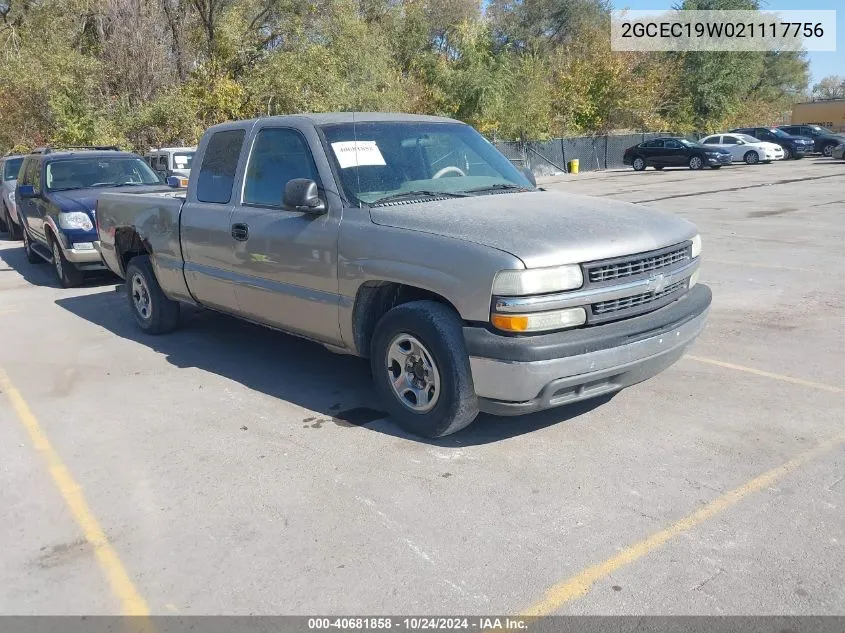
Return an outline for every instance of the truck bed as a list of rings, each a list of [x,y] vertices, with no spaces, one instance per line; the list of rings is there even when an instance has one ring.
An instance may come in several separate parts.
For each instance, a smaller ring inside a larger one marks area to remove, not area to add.
[[[180,213],[186,194],[184,190],[148,193],[102,193],[98,199],[96,215],[99,238],[98,248],[107,267],[120,276],[124,277],[124,263],[120,258],[115,247],[119,240],[125,241],[140,239],[154,256],[154,265],[181,268],[182,264],[179,230]]]

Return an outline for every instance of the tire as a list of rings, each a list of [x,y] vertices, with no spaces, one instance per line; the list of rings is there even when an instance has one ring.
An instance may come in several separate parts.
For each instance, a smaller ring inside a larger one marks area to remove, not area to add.
[[[789,160],[793,158],[793,155],[790,149],[791,148],[785,147],[787,146],[782,146],[783,152],[784,150],[784,155],[783,160]]]
[[[71,288],[80,285],[84,279],[84,274],[72,263],[65,258],[58,240],[51,236],[49,241],[53,257],[53,268],[59,282],[63,288]]]
[[[751,151],[746,152],[743,158],[744,162],[749,165],[753,165],[760,162],[760,158],[758,153],[753,150],[749,150]]]
[[[7,207],[3,204],[3,218],[5,222],[7,233],[8,233],[7,238],[11,241],[16,241],[21,239],[21,230],[13,221]]]
[[[836,144],[830,143],[823,146],[822,153],[825,157],[832,157],[833,150],[836,146]]]
[[[659,166],[655,166],[654,169],[658,171],[659,171],[663,170],[665,166],[661,165]]]
[[[635,171],[644,171],[646,168],[646,162],[644,158],[638,156],[633,159],[632,166]]]
[[[398,425],[414,435],[429,438],[438,438],[457,432],[471,423],[478,416],[478,405],[462,330],[463,323],[454,310],[438,302],[425,300],[402,304],[388,311],[378,322],[371,342],[370,357],[373,378],[378,396]],[[422,404],[417,398],[417,393],[426,393],[429,401]],[[415,365],[412,372],[408,363]]]
[[[720,169],[723,166],[719,165],[713,165],[715,166],[710,166],[711,169],[716,170]]]
[[[171,300],[163,293],[153,271],[149,256],[135,256],[129,263],[126,269],[126,282],[127,298],[130,310],[140,329],[146,333],[156,335],[170,332],[178,328],[180,309],[179,302]]]
[[[704,161],[702,157],[698,155],[695,155],[689,158],[688,165],[691,170],[701,170],[704,166]]]
[[[43,263],[45,260],[38,255],[32,248],[30,239],[26,228],[22,228],[22,238],[27,261],[32,264],[36,264]]]

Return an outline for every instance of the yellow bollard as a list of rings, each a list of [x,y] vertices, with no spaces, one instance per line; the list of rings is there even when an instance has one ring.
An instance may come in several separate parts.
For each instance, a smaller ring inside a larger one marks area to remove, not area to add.
[[[570,174],[579,174],[579,159],[573,159],[568,162],[568,170]]]

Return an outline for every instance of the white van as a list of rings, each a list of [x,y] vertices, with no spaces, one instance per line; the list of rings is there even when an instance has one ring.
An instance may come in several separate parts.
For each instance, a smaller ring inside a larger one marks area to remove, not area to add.
[[[176,176],[186,179],[190,176],[191,166],[196,149],[196,147],[170,147],[166,148],[161,148],[149,151],[144,158],[153,169],[165,177]]]

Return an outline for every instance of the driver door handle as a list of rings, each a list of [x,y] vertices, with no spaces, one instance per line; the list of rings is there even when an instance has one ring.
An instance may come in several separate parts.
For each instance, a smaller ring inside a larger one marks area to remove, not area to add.
[[[240,241],[248,241],[248,225],[244,223],[236,223],[231,225],[231,234],[234,239]]]

